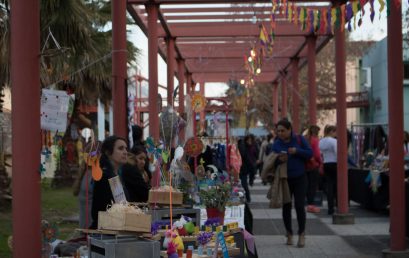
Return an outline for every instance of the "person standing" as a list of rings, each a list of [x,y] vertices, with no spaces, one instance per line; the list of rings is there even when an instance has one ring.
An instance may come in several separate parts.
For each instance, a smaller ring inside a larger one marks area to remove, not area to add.
[[[129,197],[128,200],[130,202],[147,202],[149,197],[149,191],[151,187],[150,182],[150,174],[146,170],[145,172],[146,154],[143,146],[134,145],[128,155],[128,162],[123,167],[122,172],[123,170],[122,176],[125,188],[127,189]]]
[[[299,236],[297,246],[300,247],[305,247],[305,236],[306,216],[305,207],[306,189],[307,185],[305,171],[305,162],[310,159],[313,155],[312,149],[303,136],[293,133],[292,126],[290,122],[286,119],[282,119],[277,124],[277,137],[273,144],[272,149],[273,153],[279,154],[277,165],[284,162],[287,162],[287,180],[291,198],[294,196],[295,210],[296,210],[298,225],[298,234]],[[282,213],[284,223],[287,233],[287,244],[292,246],[292,238],[293,234],[292,227],[292,218],[291,214],[292,206],[292,202],[283,204]]]
[[[336,131],[336,127],[331,125],[327,125],[324,129],[324,136],[319,143],[319,147],[323,157],[323,161],[324,175],[327,188],[328,215],[332,215],[334,212],[334,199],[336,199],[337,187],[337,146]]]
[[[310,125],[307,131],[305,138],[309,143],[311,147],[313,152],[313,156],[306,164],[306,172],[308,184],[307,189],[307,212],[315,213],[319,213],[320,209],[314,205],[314,201],[316,193],[318,188],[319,178],[319,170],[322,163],[321,155],[319,147],[319,141],[318,136],[320,129],[320,127],[316,125]]]
[[[109,179],[118,176],[121,178],[121,169],[123,165],[127,162],[127,142],[122,138],[114,135],[106,138],[103,142],[101,148],[100,166],[102,170],[102,177],[99,181],[94,181],[93,196],[91,212],[92,216],[92,223],[90,227],[92,229],[96,229],[98,225],[98,211],[106,211],[107,205],[111,204],[114,200],[109,181]],[[125,195],[128,195],[125,188],[124,186],[124,191]]]

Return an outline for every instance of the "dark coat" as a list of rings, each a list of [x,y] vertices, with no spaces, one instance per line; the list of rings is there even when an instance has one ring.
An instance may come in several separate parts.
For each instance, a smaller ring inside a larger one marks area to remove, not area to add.
[[[123,166],[122,171],[122,176],[125,187],[127,189],[129,198],[128,199],[129,202],[147,202],[149,195],[149,191],[151,187],[149,183],[146,183],[142,175],[142,173],[131,160],[128,160],[128,163]]]

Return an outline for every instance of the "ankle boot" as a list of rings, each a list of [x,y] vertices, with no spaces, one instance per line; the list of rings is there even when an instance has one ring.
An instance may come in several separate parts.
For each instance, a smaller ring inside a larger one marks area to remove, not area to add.
[[[286,244],[289,245],[293,245],[293,243],[292,234],[288,233],[287,234],[287,240]]]
[[[300,248],[303,248],[305,245],[305,233],[302,233],[300,234],[299,235],[297,246]]]

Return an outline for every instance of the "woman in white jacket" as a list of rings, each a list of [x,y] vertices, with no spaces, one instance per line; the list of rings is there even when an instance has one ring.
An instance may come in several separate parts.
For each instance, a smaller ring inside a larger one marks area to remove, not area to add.
[[[334,213],[334,199],[336,199],[337,187],[337,149],[336,128],[335,126],[327,125],[324,130],[324,137],[320,141],[319,146],[323,159],[324,176],[326,181],[327,189],[328,210],[328,214],[331,215]]]

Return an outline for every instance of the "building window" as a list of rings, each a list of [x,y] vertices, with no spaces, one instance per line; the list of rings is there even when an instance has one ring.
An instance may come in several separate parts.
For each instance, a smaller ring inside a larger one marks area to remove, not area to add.
[[[404,80],[409,80],[409,62],[404,62]]]

